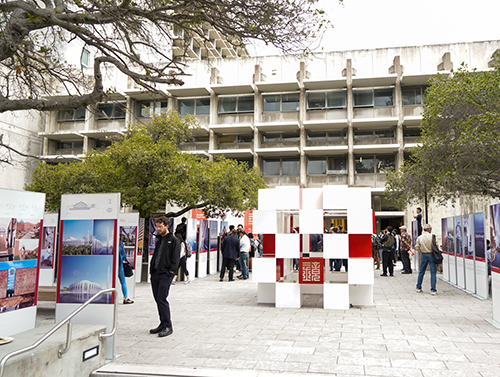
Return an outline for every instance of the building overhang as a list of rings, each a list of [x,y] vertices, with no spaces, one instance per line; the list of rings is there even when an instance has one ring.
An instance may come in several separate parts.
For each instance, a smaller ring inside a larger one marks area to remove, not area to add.
[[[78,140],[83,138],[84,136],[81,132],[69,131],[60,131],[58,132],[39,132],[38,135],[44,137],[45,137],[51,140],[59,141],[63,141]]]
[[[300,88],[299,83],[298,81],[294,81],[292,82],[257,82],[256,85],[259,90],[264,93],[267,92],[287,92],[298,91]]]
[[[217,85],[211,86],[211,89],[218,95],[232,95],[249,94],[253,94],[254,92],[254,88],[253,84],[244,84],[242,85]]]
[[[224,135],[225,134],[244,134],[253,133],[254,127],[251,123],[238,123],[234,124],[220,124],[212,125],[209,129],[215,132],[215,133]]]
[[[300,152],[299,147],[289,147],[285,148],[259,148],[254,151],[260,156],[263,157],[292,157],[299,156]]]
[[[371,145],[353,145],[353,152],[362,154],[369,153],[393,153],[397,152],[399,148],[399,144],[373,144]]]
[[[388,126],[394,126],[398,124],[399,118],[397,117],[382,117],[380,118],[357,118],[353,119],[353,127],[362,128],[370,128]]]
[[[409,152],[411,148],[413,148],[417,146],[422,145],[421,143],[407,143],[405,144],[404,145],[404,152]]]
[[[83,131],[79,132],[84,136],[86,136],[91,138],[94,139],[104,140],[110,137],[119,136],[124,135],[125,131],[126,130],[122,130],[114,129],[116,130],[102,129],[104,130],[99,130]]]
[[[299,129],[300,128],[299,123],[298,121],[292,121],[288,122],[276,122],[260,123],[256,123],[255,125],[258,129],[259,131],[264,132],[277,132],[281,131],[284,132],[295,131]]]
[[[353,87],[359,88],[362,87],[374,87],[391,86],[396,84],[397,74],[384,76],[374,77],[353,77],[352,79]]]
[[[254,156],[254,152],[250,149],[223,149],[221,150],[209,150],[208,153],[214,156],[224,156],[228,158],[247,158],[252,157]]]
[[[312,80],[308,79],[302,81],[306,90],[329,90],[347,88],[347,82],[346,78],[339,78],[337,79]]]
[[[305,154],[305,155],[312,156],[345,155],[348,151],[348,146],[346,145],[341,145],[339,146],[318,146],[304,147],[303,150]]]
[[[129,97],[135,100],[140,100],[138,101],[147,100],[155,101],[167,100],[168,96],[168,94],[163,91],[160,90],[159,93],[154,93],[143,90],[132,90],[130,91],[125,91],[124,93]]]
[[[403,217],[405,216],[405,212],[403,211],[375,211],[375,217],[378,218],[386,218],[399,217]]]
[[[66,163],[71,162],[80,161],[86,156],[83,154],[73,155],[69,154],[71,155],[49,155],[39,156],[39,159],[42,160],[53,163]]]
[[[184,153],[194,155],[201,158],[208,158],[210,157],[209,153],[205,150],[192,150],[188,151],[182,151],[182,153]]]
[[[203,87],[171,87],[167,88],[168,93],[176,97],[203,97],[210,96],[210,89],[207,87],[201,86]]]
[[[421,123],[423,118],[422,115],[418,115],[420,116],[408,116],[404,117],[403,124],[404,126],[408,126],[413,127],[420,126]]]
[[[199,125],[199,127],[190,127],[190,129],[192,133],[193,136],[208,136],[209,132],[208,126],[206,125]]]
[[[333,129],[337,130],[345,128],[348,126],[347,119],[334,119],[330,120],[315,120],[303,121],[304,129],[313,131],[320,130],[326,130]]]

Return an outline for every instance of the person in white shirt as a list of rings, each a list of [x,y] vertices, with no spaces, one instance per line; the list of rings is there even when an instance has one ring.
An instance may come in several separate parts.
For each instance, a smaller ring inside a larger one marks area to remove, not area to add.
[[[246,281],[249,277],[248,261],[250,248],[250,240],[243,229],[239,231],[240,241],[240,259],[241,275],[237,277]]]

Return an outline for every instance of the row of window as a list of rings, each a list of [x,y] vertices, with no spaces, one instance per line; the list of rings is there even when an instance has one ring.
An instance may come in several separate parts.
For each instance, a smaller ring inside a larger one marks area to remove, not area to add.
[[[317,175],[334,174],[343,175],[347,174],[347,160],[345,156],[332,156],[328,157],[310,157],[307,162],[307,175]],[[359,174],[382,173],[385,168],[395,168],[395,155],[377,155],[355,156],[355,172]],[[279,158],[277,159],[263,159],[262,170],[264,176],[294,175],[297,176],[300,174],[300,158]]]
[[[384,107],[393,106],[393,88],[388,89],[361,89],[353,91],[354,107]],[[341,109],[346,107],[346,90],[338,91],[312,92],[307,93],[307,110]],[[299,111],[300,98],[299,93],[263,95],[263,113],[276,112]],[[254,95],[244,96],[219,97],[218,114],[254,113]],[[179,99],[178,110],[181,116],[189,114],[196,115],[210,115],[210,97],[205,98]],[[118,119],[125,118],[125,112],[126,106],[125,102],[98,104],[97,120],[110,119]],[[136,114],[141,117],[150,117],[152,113],[159,113],[167,109],[167,101],[138,101]],[[402,89],[402,102],[404,106],[411,105],[419,105],[423,104],[425,87],[409,87]],[[58,121],[76,121],[85,119],[85,108],[64,110],[59,112]]]

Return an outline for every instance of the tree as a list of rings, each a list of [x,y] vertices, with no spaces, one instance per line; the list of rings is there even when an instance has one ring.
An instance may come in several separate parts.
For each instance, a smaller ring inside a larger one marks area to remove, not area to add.
[[[26,190],[46,192],[46,210],[56,211],[59,207],[61,194],[78,193],[121,192],[122,204],[133,206],[144,217],[164,208],[166,203],[174,204],[184,209],[176,213],[169,213],[168,216],[178,216],[194,208],[204,208],[208,215],[230,211],[238,213],[257,206],[258,189],[266,187],[258,167],[249,169],[246,163],[241,164],[234,160],[222,158],[215,161],[201,160],[190,154],[181,152],[178,144],[191,138],[191,129],[197,125],[194,117],[188,116],[181,118],[177,112],[173,111],[160,115],[154,115],[152,121],[145,125],[131,126],[123,137],[114,141],[106,151],[91,151],[82,162],[52,165],[41,162],[35,171],[32,183],[25,186]]]
[[[421,199],[426,195],[444,204],[449,199],[453,200],[461,195],[476,195],[500,198],[500,65],[497,60],[500,55],[494,54],[494,70],[479,72],[475,70],[470,70],[464,65],[450,75],[439,74],[430,80],[424,105],[421,145],[411,149],[411,156],[401,169],[387,174],[386,192],[392,200],[402,205],[414,199]]]
[[[47,111],[76,108],[103,101],[106,93],[103,84],[103,67],[113,66],[133,80],[141,87],[158,94],[157,84],[183,84],[181,77],[185,74],[185,61],[171,55],[169,46],[175,43],[178,48],[187,48],[191,37],[197,36],[200,41],[196,49],[211,45],[209,30],[214,30],[225,38],[223,43],[239,48],[243,47],[245,41],[254,39],[277,46],[284,52],[303,51],[319,36],[328,24],[322,17],[323,12],[315,8],[316,0],[62,0],[5,0],[0,3],[0,111],[32,109]],[[67,46],[83,47],[95,51],[93,75],[85,75],[83,68],[68,64],[65,55]],[[70,97],[65,99],[46,98],[66,92]],[[184,32],[185,40],[175,37]]]

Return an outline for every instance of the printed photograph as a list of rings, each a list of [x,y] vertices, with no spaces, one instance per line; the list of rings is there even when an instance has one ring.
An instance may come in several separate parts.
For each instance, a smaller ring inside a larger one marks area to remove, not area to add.
[[[144,218],[140,218],[139,221],[138,233],[137,242],[138,249],[137,253],[138,255],[142,255],[143,254],[144,240],[144,236],[145,220]]]
[[[209,220],[210,238],[210,251],[217,251],[218,247],[218,222],[213,220]]]
[[[13,261],[14,253],[16,226],[16,222],[17,222],[15,218],[0,218],[0,262],[7,261]]]
[[[486,257],[485,254],[485,241],[484,236],[485,238],[484,229],[484,213],[482,212],[480,213],[476,213],[473,215],[474,223],[474,238],[475,256],[477,260],[484,262]]]
[[[51,269],[53,266],[55,245],[56,243],[56,227],[43,227],[42,230],[41,252],[40,269]]]
[[[114,273],[113,266],[113,255],[95,256],[63,255],[61,259],[61,274],[59,303],[84,303],[96,293],[104,289],[112,288],[112,278]],[[94,303],[107,304],[112,303],[111,292],[100,296]]]
[[[127,227],[120,227],[119,232],[120,230],[120,240],[124,246],[127,259],[131,265],[135,268],[135,252],[136,236],[137,226],[129,226]]]
[[[39,239],[40,227],[40,220],[34,219],[17,219],[16,232],[16,239]]]
[[[455,231],[454,222],[455,222],[453,217],[449,217],[451,218],[447,218],[446,225],[446,231],[445,229],[446,234],[445,238],[443,240],[443,245],[450,255],[455,255]]]
[[[191,246],[194,254],[197,250],[197,241],[196,243],[197,237],[197,220],[195,219],[188,219],[187,222],[187,229],[186,227],[187,236],[186,234],[187,241]]]
[[[463,242],[462,225],[462,221],[461,216],[456,216],[455,219],[455,232],[456,252],[457,256],[462,256],[463,254]]]
[[[38,259],[38,248],[39,244],[38,240],[34,239],[16,239],[15,243],[14,254],[14,261],[25,260]]]
[[[200,252],[207,252],[209,247],[209,237],[208,220],[200,220],[200,226],[199,230],[200,234],[199,233],[200,245]]]
[[[490,206],[490,231],[491,251],[491,255],[492,267],[500,268],[500,204]],[[500,272],[498,271],[492,270],[496,272]]]
[[[466,214],[468,215],[463,215],[463,240],[464,254],[467,256],[474,256],[473,239],[473,230],[472,226],[473,224],[472,218],[473,220],[473,215],[472,215]]]
[[[448,252],[448,250],[446,248],[446,236],[447,222],[447,218],[442,218],[441,221],[441,237],[442,243],[441,247],[444,252]]]
[[[149,243],[148,248],[150,256],[151,255],[155,254],[154,253],[156,242],[156,233],[157,235],[156,229],[156,225],[155,218],[150,218],[149,227]]]
[[[115,220],[94,220],[93,232],[92,247],[92,255],[113,255],[113,250],[115,235]]]
[[[64,220],[62,227],[62,246],[61,255],[92,255],[93,224],[93,220]]]
[[[35,294],[37,282],[37,259],[30,259],[32,260],[5,262],[0,263],[0,313],[21,309],[35,305]]]

